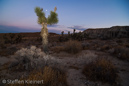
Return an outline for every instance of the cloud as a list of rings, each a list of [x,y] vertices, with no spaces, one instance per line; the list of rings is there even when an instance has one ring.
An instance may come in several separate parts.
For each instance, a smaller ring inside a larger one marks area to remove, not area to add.
[[[83,31],[87,29],[88,28],[86,28],[82,26],[77,26],[77,25],[69,27],[63,25],[59,25],[55,24],[56,25],[48,25],[48,31],[50,32],[51,31],[55,31],[53,32],[60,34],[63,30],[66,35],[68,32],[69,30],[71,34],[72,33],[74,28],[75,30],[76,28],[76,32]]]
[[[31,27],[19,27],[21,26],[17,27],[19,26],[14,26],[0,25],[0,33],[13,33],[28,32],[40,32],[41,30],[41,26],[35,25],[37,26]],[[68,32],[69,30],[71,34],[72,32],[73,34],[73,29],[76,29],[76,32],[82,31],[88,29],[82,26],[76,26],[78,25],[74,26],[68,27],[67,26],[54,24],[55,25],[48,25],[47,27],[49,32],[58,33],[56,34],[61,34],[61,33],[63,30],[66,35]]]
[[[0,33],[14,33],[27,32],[39,32],[41,30],[37,29],[31,28],[33,29],[27,28],[23,28],[12,26],[10,26],[0,25]]]
[[[89,29],[83,26],[74,25],[74,26],[69,27],[67,28],[74,29],[78,30],[83,31],[87,29]]]

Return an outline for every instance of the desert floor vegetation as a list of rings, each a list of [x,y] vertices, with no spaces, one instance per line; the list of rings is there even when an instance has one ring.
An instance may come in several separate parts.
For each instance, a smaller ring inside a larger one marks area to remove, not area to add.
[[[85,65],[85,66],[83,70],[83,74],[90,80],[97,81],[107,82],[111,84],[115,84],[116,82],[115,83],[117,76],[117,72],[115,66],[111,63],[112,62],[104,58],[99,58],[97,59],[96,60]]]
[[[17,79],[21,80],[22,79],[26,80],[37,79],[41,79],[45,80],[43,86],[97,86],[110,86],[114,85],[119,86],[129,86],[128,79],[129,81],[129,59],[129,55],[128,50],[129,52],[128,44],[129,46],[128,38],[112,39],[103,40],[101,39],[90,39],[78,40],[71,38],[66,38],[70,36],[64,35],[65,39],[61,39],[59,38],[63,38],[62,35],[51,33],[50,34],[48,38],[49,43],[48,46],[48,50],[49,52],[47,54],[43,52],[42,45],[42,41],[40,36],[39,33],[20,33],[21,37],[22,37],[21,41],[17,42],[11,42],[4,43],[4,38],[0,43],[0,81],[4,79],[13,79],[11,80]],[[19,86],[19,84],[11,84],[11,86]],[[7,85],[0,82],[0,83],[0,85]],[[4,34],[0,34],[2,38]],[[17,33],[15,36],[17,37]]]

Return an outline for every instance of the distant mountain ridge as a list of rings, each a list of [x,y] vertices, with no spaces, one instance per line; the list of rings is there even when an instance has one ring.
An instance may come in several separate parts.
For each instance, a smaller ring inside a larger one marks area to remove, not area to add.
[[[129,37],[129,26],[115,26],[108,28],[104,28],[90,29],[85,30],[82,32],[88,34],[90,38],[125,38]]]

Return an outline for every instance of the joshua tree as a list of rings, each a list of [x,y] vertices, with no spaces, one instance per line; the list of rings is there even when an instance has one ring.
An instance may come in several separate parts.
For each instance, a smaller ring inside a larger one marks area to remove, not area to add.
[[[61,32],[62,36],[64,35],[64,31]]]
[[[68,31],[68,35],[70,35],[70,31]]]
[[[48,32],[47,25],[50,25],[58,23],[58,17],[57,19],[58,14],[56,12],[57,8],[55,6],[54,11],[51,11],[49,16],[48,17],[47,19],[45,16],[45,12],[44,14],[43,8],[37,7],[35,9],[35,12],[38,17],[38,24],[42,25],[41,33],[43,48],[44,52],[47,52],[48,50]]]
[[[73,29],[73,34],[75,34],[76,29]]]

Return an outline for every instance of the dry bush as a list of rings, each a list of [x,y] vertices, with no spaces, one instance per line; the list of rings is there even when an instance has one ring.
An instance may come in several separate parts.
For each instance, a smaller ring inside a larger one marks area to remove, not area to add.
[[[14,71],[26,71],[24,70],[30,71],[34,69],[38,69],[42,68],[47,65],[52,66],[54,66],[58,64],[58,59],[55,59],[55,58],[45,54],[46,53],[42,52],[40,48],[36,48],[35,46],[31,46],[30,48],[23,48],[17,51],[14,56],[11,56],[15,58],[14,62],[13,60],[12,62],[9,66],[9,70],[10,69]]]
[[[5,44],[2,42],[0,42],[0,48],[2,49],[6,49],[7,48],[6,44]]]
[[[102,52],[103,51],[108,50],[112,47],[108,45],[105,45],[101,47]]]
[[[69,53],[75,53],[73,54],[80,52],[82,50],[82,46],[80,42],[79,41],[71,40],[66,42],[64,47],[66,48],[64,50]]]
[[[2,66],[1,64],[0,71],[8,68],[8,67],[10,63],[11,62],[6,62],[8,63],[4,63]]]
[[[121,42],[122,44],[122,40],[118,39],[117,41],[116,39],[116,43],[120,44]]]
[[[129,60],[129,48],[123,47],[124,46],[120,46],[113,48],[115,49],[114,54],[119,58],[125,60],[123,59]]]
[[[116,69],[112,63],[108,60],[104,58],[100,58],[95,61],[85,65],[85,66],[83,70],[83,74],[87,77],[87,79],[94,81],[98,81],[107,82],[111,84],[114,84],[116,82],[117,74],[115,73],[117,73]]]
[[[84,41],[82,44],[82,49],[85,50],[86,50],[90,48],[90,44],[87,42],[85,43]]]
[[[64,72],[60,70],[55,68],[56,69],[49,67],[45,67],[43,73],[44,86],[67,86],[66,80],[66,76]]]
[[[0,56],[8,56],[8,53],[6,52],[10,52],[6,49],[2,49],[1,51],[0,49]]]
[[[87,64],[95,60],[97,60],[95,59],[99,56],[97,55],[93,52],[92,51],[88,51],[88,52],[81,54],[78,58],[77,57],[78,61],[82,61],[80,63],[84,65],[85,64]]]
[[[58,53],[62,51],[64,51],[64,47],[62,46],[54,46],[56,47],[52,47],[51,50],[56,53]]]
[[[7,48],[3,49],[0,49],[0,56],[6,56],[13,55],[17,50],[17,48],[16,47],[12,48],[9,48],[8,49],[8,45],[6,45]]]
[[[16,61],[10,65],[11,68],[14,64],[18,63],[17,66],[16,70],[17,69],[21,71],[22,70],[27,70],[32,69],[36,67],[38,67],[39,63],[39,61],[42,61],[43,64],[41,65],[45,65],[45,61],[46,57],[44,56],[46,56],[44,52],[41,51],[41,49],[34,47],[36,46],[31,46],[29,50],[29,48],[23,48],[17,51],[14,56],[17,61],[16,63]]]
[[[128,48],[129,48],[129,43],[123,45]]]
[[[27,81],[31,80],[35,80],[42,81],[43,79],[43,84],[42,82],[39,84],[34,83],[32,84],[27,84],[27,85],[23,83],[22,86],[67,86],[66,75],[63,71],[58,69],[46,66],[45,66],[43,70],[41,69],[37,71],[37,70],[32,71],[28,77],[23,77],[19,80],[29,80]],[[17,84],[11,84],[8,86],[20,86]]]

